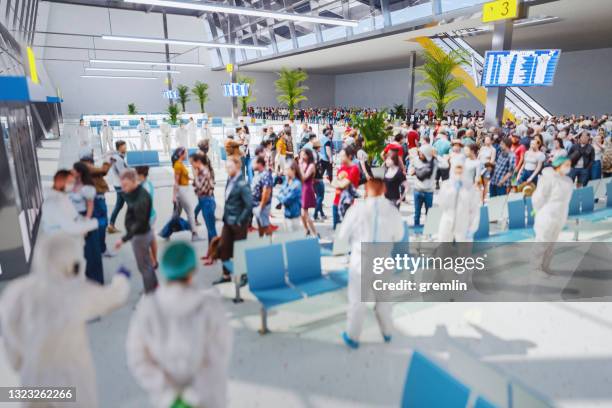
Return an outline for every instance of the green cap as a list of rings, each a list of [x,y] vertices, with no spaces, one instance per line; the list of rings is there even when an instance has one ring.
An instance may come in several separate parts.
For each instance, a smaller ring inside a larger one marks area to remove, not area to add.
[[[565,156],[557,156],[552,162],[552,167],[557,168],[567,161],[570,160],[569,157]]]
[[[167,246],[162,256],[161,265],[162,272],[167,280],[178,280],[184,278],[197,267],[197,257],[194,248],[186,242],[180,241],[176,241]]]

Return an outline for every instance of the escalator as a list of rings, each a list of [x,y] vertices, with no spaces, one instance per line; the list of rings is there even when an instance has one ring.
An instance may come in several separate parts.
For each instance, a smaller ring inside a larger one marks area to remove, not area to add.
[[[504,119],[516,120],[518,118],[543,118],[551,115],[548,111],[520,88],[510,87],[506,89],[506,95],[504,115]],[[464,40],[459,37],[444,33],[430,38],[422,37],[415,40],[426,49],[436,48],[446,53],[453,51],[459,51],[471,57],[479,79],[482,74],[484,62],[484,58]],[[452,73],[464,80],[464,85],[484,106],[486,103],[486,88],[482,87],[474,82],[474,78],[472,74],[473,68],[470,62],[463,65]]]

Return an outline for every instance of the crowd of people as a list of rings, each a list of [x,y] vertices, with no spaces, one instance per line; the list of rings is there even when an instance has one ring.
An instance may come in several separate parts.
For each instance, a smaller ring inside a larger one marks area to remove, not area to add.
[[[285,124],[279,132],[264,126],[260,144],[252,146],[249,127],[244,124],[226,132],[224,143],[227,181],[221,194],[214,195],[218,179],[209,155],[210,140],[205,137],[197,143],[199,150],[189,156],[187,146],[197,141],[180,138],[171,156],[174,179],[171,197],[175,209],[158,234],[168,241],[174,232],[188,230],[193,241],[208,240],[207,254],[200,260],[191,244],[178,240],[168,243],[160,257],[154,231],[158,219],[154,206],[155,191],[146,166],[131,168],[126,161],[127,144],[121,140],[106,145],[97,165],[92,147],[83,143],[78,160],[70,169],[59,170],[42,208],[41,236],[31,274],[11,284],[3,294],[0,318],[11,364],[21,373],[22,385],[77,385],[81,406],[96,407],[95,377],[85,330],[86,324],[127,302],[129,271],[121,267],[108,285],[104,285],[103,256],[111,257],[129,241],[145,291],[133,316],[127,337],[128,367],[157,407],[224,407],[232,335],[218,294],[196,289],[192,278],[199,264],[211,265],[220,260],[222,273],[215,285],[232,281],[225,262],[232,258],[235,241],[245,239],[250,231],[261,236],[271,236],[281,226],[273,224],[274,209],[282,213],[284,231],[302,231],[306,236],[319,237],[322,221],[327,219],[325,200],[326,187],[335,191],[331,207],[333,227],[350,246],[347,328],[341,337],[348,347],[357,348],[366,309],[361,296],[361,242],[400,242],[406,233],[401,208],[411,195],[415,212],[410,228],[421,228],[423,215],[437,202],[442,212],[437,238],[441,242],[471,242],[479,224],[480,206],[490,198],[516,191],[532,197],[535,214],[535,241],[544,243],[537,270],[548,271],[554,243],[566,221],[572,188],[588,185],[590,180],[612,176],[612,121],[607,117],[564,116],[503,123],[501,127],[485,128],[481,113],[450,112],[446,118],[436,120],[431,111],[407,112],[404,122],[388,124],[389,141],[381,152],[368,150],[361,134],[347,123],[340,150],[334,149],[334,123],[348,120],[349,109],[299,111],[300,125]],[[392,340],[391,303],[379,302],[375,308],[384,342]],[[277,108],[252,108],[254,117],[281,114],[273,119],[284,119],[284,110]],[[113,184],[117,200],[109,220],[105,196],[110,191],[107,179]],[[215,212],[220,199],[223,203],[222,228],[218,235]],[[317,135],[307,123],[317,117],[326,124]],[[111,248],[106,246],[107,234],[119,234],[124,231]],[[122,207],[127,206],[123,228],[115,225]],[[200,213],[207,231],[206,239],[199,235]],[[45,359],[41,353],[53,347],[55,359]],[[246,275],[241,277],[241,286],[248,283]],[[141,127],[146,142],[146,125]]]

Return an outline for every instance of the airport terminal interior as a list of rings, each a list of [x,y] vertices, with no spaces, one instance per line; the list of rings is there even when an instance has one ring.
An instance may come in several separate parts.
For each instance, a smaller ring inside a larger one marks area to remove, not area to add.
[[[234,407],[581,408],[612,407],[612,195],[612,1],[601,0],[0,0],[0,407],[203,408]]]

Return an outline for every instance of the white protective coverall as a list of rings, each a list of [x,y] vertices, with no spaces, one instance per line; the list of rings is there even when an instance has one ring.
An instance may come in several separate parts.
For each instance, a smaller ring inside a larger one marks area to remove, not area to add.
[[[183,147],[187,148],[188,146],[188,134],[187,130],[182,123],[176,130],[176,135],[177,145]]]
[[[2,326],[2,336],[8,359],[12,367],[19,372],[22,387],[76,387],[76,403],[49,402],[44,407],[58,407],[73,406],[94,408],[98,406],[95,372],[86,328],[87,321],[106,314],[125,303],[130,290],[128,278],[121,274],[116,274],[109,285],[103,286],[85,279],[84,275],[85,265],[82,243],[68,234],[61,234],[40,239],[35,250],[35,258],[32,270],[27,276],[12,281],[4,291],[0,300],[0,322]],[[40,407],[41,403],[25,403],[24,407]]]
[[[149,151],[150,149],[151,151],[150,134],[150,128],[149,124],[145,122],[140,122],[137,128],[137,129],[140,135],[140,148],[141,150],[145,150],[145,145]]]
[[[171,148],[171,127],[169,123],[165,121],[160,124],[160,128],[161,140],[164,151],[166,154],[170,154]]]
[[[77,128],[76,133],[77,141],[80,147],[85,148],[90,148],[92,140],[91,135],[91,130],[88,126],[84,125],[83,126],[79,125]]]
[[[452,177],[442,183],[438,199],[442,212],[438,232],[438,242],[469,242],[473,241],[473,235],[478,229],[480,218],[481,194],[472,181],[463,176],[462,181]]]
[[[557,240],[568,218],[569,204],[572,194],[573,184],[570,178],[557,173],[551,166],[543,169],[536,188],[532,197],[532,202],[535,212],[534,229],[535,233],[534,256],[534,261],[538,263],[537,268],[545,272],[549,271],[550,264],[552,257],[554,244]]]
[[[187,123],[188,140],[189,146],[196,146],[197,144],[197,136],[198,130],[196,122],[190,120],[188,124]]]
[[[54,190],[51,190],[47,195],[42,206],[42,212],[40,228],[43,234],[50,235],[63,232],[73,236],[82,237],[88,232],[98,228],[98,220],[94,218],[88,219],[81,216],[76,210],[69,197],[66,193]]]
[[[180,395],[182,399],[193,407],[219,408],[226,406],[227,374],[232,345],[232,332],[220,298],[215,290],[204,291],[195,287],[178,283],[170,283],[159,287],[153,294],[142,298],[130,323],[127,340],[127,362],[132,373],[143,388],[148,391],[152,405],[161,408],[170,407],[173,401]]]
[[[103,125],[101,128],[100,133],[102,141],[102,150],[105,152],[113,151],[114,150],[113,141],[113,130],[111,126],[107,125]]]
[[[349,266],[347,326],[347,334],[352,340],[359,341],[366,310],[366,303],[361,301],[361,242],[398,242],[403,238],[404,232],[403,221],[397,208],[383,196],[366,198],[365,200],[356,202],[347,212],[340,226],[337,239],[350,242],[351,252]],[[376,302],[375,311],[382,335],[390,335],[393,327],[391,316],[392,302]]]

